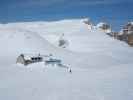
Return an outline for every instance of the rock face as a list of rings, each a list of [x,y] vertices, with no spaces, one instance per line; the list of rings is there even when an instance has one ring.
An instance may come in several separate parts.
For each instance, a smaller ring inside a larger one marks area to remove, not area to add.
[[[69,44],[68,41],[69,40],[66,40],[64,35],[63,33],[58,42],[58,46],[62,48],[67,48]]]
[[[128,37],[128,44],[132,46],[133,46],[133,34],[129,34]]]
[[[83,23],[87,24],[88,26],[88,28],[89,30],[93,29],[94,26],[92,22],[89,18],[85,18],[84,20],[83,18]]]
[[[123,28],[123,34],[132,34],[133,32],[133,22],[128,22]]]
[[[111,26],[108,24],[103,22],[99,22],[101,23],[98,23],[96,27],[98,27],[96,28],[102,31],[102,32],[109,33],[111,32]]]
[[[120,36],[121,38],[120,39],[126,42],[130,45],[133,45],[133,22],[128,22],[123,28]]]

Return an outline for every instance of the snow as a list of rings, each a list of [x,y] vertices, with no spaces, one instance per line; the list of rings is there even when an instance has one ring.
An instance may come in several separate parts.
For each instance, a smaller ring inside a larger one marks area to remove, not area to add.
[[[133,77],[132,79],[133,71],[133,52],[132,47],[130,47],[126,44],[117,40],[115,40],[104,33],[96,29],[88,30],[88,26],[78,19],[71,20],[64,20],[52,22],[28,22],[1,24],[0,27],[0,89],[0,99],[3,100],[82,100],[80,99],[87,100],[133,100]],[[72,69],[72,73],[68,73],[68,72],[65,68],[61,68],[57,66],[45,66],[44,62],[37,63],[26,66],[20,65],[15,63],[17,58],[21,53],[28,54],[39,54],[46,55],[53,54],[54,57],[62,60],[65,65],[69,65]],[[62,33],[65,34],[65,39],[69,40],[69,45],[66,49],[59,48],[56,44]]]

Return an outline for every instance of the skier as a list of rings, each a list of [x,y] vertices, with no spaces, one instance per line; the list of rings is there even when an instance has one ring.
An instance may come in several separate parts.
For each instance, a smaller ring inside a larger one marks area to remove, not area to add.
[[[71,74],[72,72],[72,71],[70,67],[68,67],[68,70]]]
[[[69,72],[72,73],[72,70],[70,68]]]

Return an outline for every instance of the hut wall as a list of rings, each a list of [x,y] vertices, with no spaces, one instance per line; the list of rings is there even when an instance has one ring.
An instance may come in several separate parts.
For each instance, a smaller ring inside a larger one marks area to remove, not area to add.
[[[16,63],[26,64],[25,63],[24,57],[20,55],[17,59]]]

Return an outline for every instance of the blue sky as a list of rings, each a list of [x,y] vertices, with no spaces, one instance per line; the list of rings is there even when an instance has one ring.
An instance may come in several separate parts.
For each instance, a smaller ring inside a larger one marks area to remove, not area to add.
[[[0,0],[0,22],[10,22],[29,21],[33,21],[50,20],[48,21],[55,20],[67,19],[76,18],[80,18],[89,17],[96,23],[99,21],[106,21],[114,25],[114,28],[118,29],[118,25],[120,28],[120,25],[124,24],[128,21],[131,21],[133,18],[133,10],[132,12],[133,6],[133,0]]]

